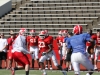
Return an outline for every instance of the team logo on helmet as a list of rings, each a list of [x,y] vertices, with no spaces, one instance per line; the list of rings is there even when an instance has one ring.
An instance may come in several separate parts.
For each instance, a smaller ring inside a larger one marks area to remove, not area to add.
[[[76,25],[73,29],[73,33],[77,35],[77,34],[81,34],[83,29],[82,30],[82,26],[78,25]]]

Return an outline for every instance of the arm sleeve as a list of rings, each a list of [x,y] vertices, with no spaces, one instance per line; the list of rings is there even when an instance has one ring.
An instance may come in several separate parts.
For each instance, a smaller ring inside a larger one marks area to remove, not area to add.
[[[90,41],[91,37],[90,34],[86,33],[88,34],[85,34],[85,39],[86,41]]]

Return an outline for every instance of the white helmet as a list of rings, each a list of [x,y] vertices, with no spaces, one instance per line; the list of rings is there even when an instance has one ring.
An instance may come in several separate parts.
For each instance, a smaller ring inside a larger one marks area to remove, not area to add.
[[[30,30],[30,34],[31,36],[35,36],[36,35],[35,30],[31,29],[33,30]]]
[[[24,35],[25,36],[27,32],[26,28],[21,28],[19,32],[19,35]]]
[[[39,36],[40,39],[44,39],[46,35],[46,32],[44,31],[40,31]]]

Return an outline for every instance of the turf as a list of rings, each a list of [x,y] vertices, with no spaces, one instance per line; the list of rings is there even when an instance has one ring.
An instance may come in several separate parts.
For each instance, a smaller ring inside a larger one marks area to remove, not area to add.
[[[64,75],[60,72],[62,71],[58,71],[54,70],[55,71],[47,71],[47,75]],[[39,70],[30,70],[30,74],[28,75],[42,75],[42,72]],[[3,69],[1,70],[0,71],[0,75],[11,75],[11,74],[9,70],[5,70]],[[15,75],[25,75],[25,71],[23,70],[17,70],[15,73]],[[75,72],[71,71],[66,74],[68,75],[74,75],[74,73]],[[92,75],[100,75],[100,72],[94,72],[94,74]],[[86,72],[84,71],[80,73],[82,74],[80,75],[86,75]]]

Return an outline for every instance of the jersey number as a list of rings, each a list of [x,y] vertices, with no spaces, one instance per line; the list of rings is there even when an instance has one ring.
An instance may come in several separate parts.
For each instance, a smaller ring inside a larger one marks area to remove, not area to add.
[[[41,48],[45,47],[45,43],[43,42],[39,42],[39,48]]]
[[[32,43],[35,43],[36,41],[36,39],[30,39],[31,44]]]

